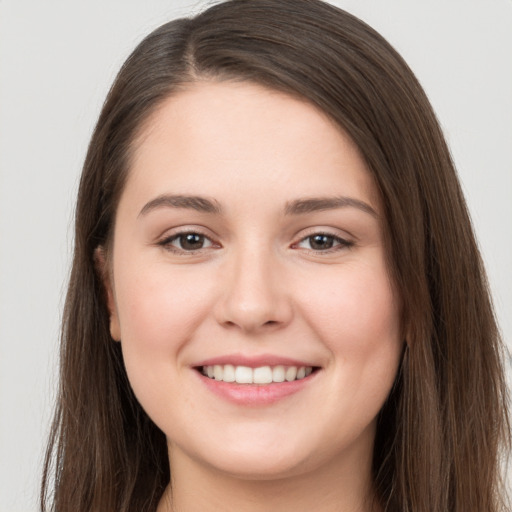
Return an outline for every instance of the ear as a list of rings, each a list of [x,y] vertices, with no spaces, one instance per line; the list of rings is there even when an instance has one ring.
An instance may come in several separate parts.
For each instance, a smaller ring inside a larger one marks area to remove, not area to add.
[[[121,337],[120,323],[116,305],[114,292],[112,284],[112,278],[110,270],[108,266],[105,250],[103,246],[98,246],[94,252],[94,262],[96,271],[103,285],[110,319],[110,336],[116,341],[120,341]]]

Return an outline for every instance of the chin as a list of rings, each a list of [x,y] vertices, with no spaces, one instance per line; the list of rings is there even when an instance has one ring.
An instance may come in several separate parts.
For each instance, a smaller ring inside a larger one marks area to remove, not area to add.
[[[178,447],[171,448],[170,452],[171,466],[183,460],[183,456],[206,468],[231,477],[244,480],[277,480],[301,474],[313,468],[312,459],[308,455],[303,442],[302,448],[295,443],[290,443],[286,447],[282,441],[277,442],[255,442],[248,438],[241,442],[225,441],[198,447],[194,451],[187,454]],[[221,449],[212,449],[213,446],[222,447]]]
[[[273,454],[256,454],[252,456],[246,454],[229,458],[229,460],[224,460],[222,464],[216,463],[215,468],[219,471],[231,477],[243,480],[253,480],[266,481],[283,479],[305,473],[312,468],[302,460],[298,460],[296,456],[292,457],[283,456],[277,457]]]

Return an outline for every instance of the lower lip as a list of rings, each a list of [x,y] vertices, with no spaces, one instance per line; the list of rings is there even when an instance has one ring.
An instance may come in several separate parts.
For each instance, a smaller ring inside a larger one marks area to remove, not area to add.
[[[209,378],[198,372],[197,373],[201,380],[207,387],[210,391],[223,398],[238,405],[249,406],[259,406],[272,404],[291,395],[298,393],[310,384],[319,372],[315,371],[305,378],[289,382],[265,384],[247,384],[229,383]]]

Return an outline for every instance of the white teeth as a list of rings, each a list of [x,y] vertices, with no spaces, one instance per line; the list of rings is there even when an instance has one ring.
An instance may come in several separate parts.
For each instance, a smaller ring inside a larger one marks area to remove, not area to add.
[[[272,381],[275,382],[284,382],[285,378],[285,370],[284,366],[277,366],[272,369]]]
[[[228,364],[226,365],[212,365],[202,367],[202,373],[212,379],[227,382],[235,382],[241,384],[260,384],[281,383],[285,381],[289,382],[302,379],[310,375],[314,369],[311,366],[303,367],[276,365],[275,367],[265,366],[254,368],[243,366],[236,366]]]
[[[241,366],[237,366],[235,370],[235,379],[237,383],[242,383],[246,384],[249,383],[253,383],[253,372],[252,368]]]
[[[271,383],[273,379],[273,375],[272,370],[268,365],[263,367],[258,367],[253,370],[253,383],[260,384],[266,384]]]
[[[297,375],[297,368],[292,366],[293,367],[288,367],[286,370],[285,377],[287,381],[292,381],[296,379]]]
[[[223,380],[223,367],[220,365],[215,365],[214,368],[214,376],[215,380]]]
[[[225,365],[224,367],[223,378],[224,382],[235,382],[235,367],[232,365]]]

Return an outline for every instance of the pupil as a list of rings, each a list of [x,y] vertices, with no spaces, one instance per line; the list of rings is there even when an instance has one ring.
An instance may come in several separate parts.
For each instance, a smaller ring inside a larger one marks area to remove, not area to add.
[[[180,244],[183,249],[193,250],[201,248],[204,242],[204,236],[198,234],[191,233],[183,235],[180,240]]]
[[[331,236],[325,235],[316,235],[312,237],[311,236],[311,241],[310,243],[312,248],[321,250],[324,249],[328,249],[332,247],[333,245],[333,239]]]

